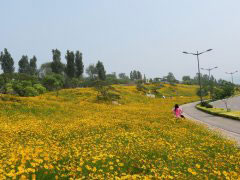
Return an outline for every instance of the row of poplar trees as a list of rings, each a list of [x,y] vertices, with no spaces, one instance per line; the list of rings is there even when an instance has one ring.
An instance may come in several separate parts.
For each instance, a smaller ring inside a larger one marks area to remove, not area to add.
[[[52,73],[59,74],[63,75],[65,73],[70,78],[81,78],[84,72],[84,65],[82,59],[82,54],[79,50],[75,52],[67,50],[65,57],[67,62],[66,64],[62,63],[61,60],[61,52],[57,49],[53,49],[52,52],[53,61],[50,64]],[[36,55],[29,59],[27,55],[23,55],[19,61],[18,64],[19,67],[18,72],[30,75],[38,75],[37,62],[37,60]],[[10,74],[15,72],[14,61],[7,49],[5,48],[3,52],[1,52],[0,57],[0,61],[3,72],[4,73],[8,73]],[[100,80],[105,80],[106,78],[106,72],[103,63],[100,61],[98,61],[95,67],[95,65],[90,65],[87,69],[87,74],[90,70],[93,74],[95,73]],[[91,71],[91,66],[93,66],[93,71],[92,69]]]

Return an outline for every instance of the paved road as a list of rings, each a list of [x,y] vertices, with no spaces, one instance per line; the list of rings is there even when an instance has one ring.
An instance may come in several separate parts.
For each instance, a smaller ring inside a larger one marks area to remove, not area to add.
[[[231,98],[230,98],[227,100],[229,108],[232,110],[235,110],[240,111],[240,96],[235,97]],[[216,101],[212,103],[214,107],[218,108],[222,108],[226,109],[224,102],[220,100],[221,101]]]
[[[196,103],[192,103],[181,106],[183,108],[184,114],[187,118],[198,121],[199,122],[207,125],[210,129],[219,130],[223,133],[222,134],[228,136],[226,137],[234,138],[240,146],[240,121],[230,119],[216,116],[211,115],[203,112],[196,109],[195,106],[198,103],[194,102]]]

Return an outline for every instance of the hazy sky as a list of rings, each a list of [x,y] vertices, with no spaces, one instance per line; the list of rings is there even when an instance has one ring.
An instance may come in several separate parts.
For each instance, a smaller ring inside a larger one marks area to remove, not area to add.
[[[184,75],[195,75],[197,68],[197,61],[195,56],[181,54],[182,50],[192,52],[199,50],[200,51],[211,48],[215,50],[200,56],[201,67],[205,68],[219,65],[219,69],[214,71],[214,75],[218,78],[225,78],[229,80],[231,78],[224,72],[231,71],[240,70],[240,10],[240,0],[234,0],[117,0],[10,0],[0,0],[0,51],[7,47],[14,59],[16,64],[22,55],[26,54],[29,56],[36,55],[38,59],[39,64],[52,60],[51,49],[59,48],[62,53],[62,60],[65,62],[64,56],[67,49],[76,51],[79,50],[83,53],[85,67],[100,60],[103,62],[108,73],[115,72],[119,73],[124,72],[128,74],[131,70],[135,69],[145,73],[147,77],[161,77],[171,71],[179,79]],[[240,81],[240,73],[235,75]]]

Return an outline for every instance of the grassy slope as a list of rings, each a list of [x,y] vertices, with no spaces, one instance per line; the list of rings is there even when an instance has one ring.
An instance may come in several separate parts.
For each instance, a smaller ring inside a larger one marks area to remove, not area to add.
[[[90,178],[130,177],[130,176],[184,179],[222,178],[227,177],[235,178],[240,175],[239,169],[240,161],[240,152],[233,142],[223,139],[216,134],[209,131],[205,128],[187,120],[176,121],[171,112],[172,107],[176,103],[182,104],[196,100],[195,93],[196,87],[180,85],[176,87],[178,93],[176,97],[164,99],[150,99],[137,92],[135,87],[116,86],[122,98],[119,102],[123,105],[100,104],[95,102],[96,93],[91,89],[79,89],[61,90],[58,98],[53,92],[42,96],[31,98],[12,98],[17,102],[7,101],[0,101],[0,179],[7,177],[28,177],[43,179],[53,179],[57,177],[76,178],[84,176]],[[168,96],[169,86],[160,90]]]

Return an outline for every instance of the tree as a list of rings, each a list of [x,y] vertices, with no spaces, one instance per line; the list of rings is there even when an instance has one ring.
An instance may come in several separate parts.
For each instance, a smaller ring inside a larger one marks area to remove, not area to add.
[[[64,66],[61,62],[61,52],[57,49],[53,50],[55,49],[52,50],[53,58],[53,63],[52,61],[51,66],[52,72],[53,72],[57,74],[62,74],[64,69]]]
[[[103,63],[100,61],[98,61],[96,65],[96,66],[98,77],[100,80],[105,80],[106,78],[106,73]]]
[[[90,64],[86,69],[86,73],[87,73],[91,80],[95,79],[95,77],[96,77],[98,73],[97,74],[97,70],[94,64]]]
[[[130,72],[130,79],[133,80],[142,80],[142,75],[140,71],[139,71],[134,70]]]
[[[133,80],[134,80],[133,73],[131,70],[130,75],[130,79]]]
[[[52,62],[49,62],[42,64],[40,68],[38,73],[40,77],[43,77],[47,75],[52,73],[52,67],[51,69],[52,65]]]
[[[67,53],[65,57],[67,62],[66,69],[66,73],[69,78],[73,78],[75,75],[75,67],[74,58],[75,56],[73,51],[71,51],[67,50]]]
[[[30,67],[28,59],[28,56],[24,56],[24,54],[21,59],[20,59],[18,63],[19,67],[18,73],[19,72],[20,73],[29,74],[30,72]]]
[[[143,82],[146,83],[147,81],[145,74],[144,75]]]
[[[32,59],[31,57],[29,64],[30,68],[30,75],[36,75],[37,73],[37,66],[36,61],[37,63],[37,59],[34,55]]]
[[[46,89],[47,88],[49,90],[58,90],[62,87],[64,82],[63,77],[63,76],[59,74],[53,74],[55,73],[48,75],[43,78],[42,83]]]
[[[81,54],[78,50],[75,55],[75,60],[76,72],[76,76],[77,78],[81,77],[84,71],[84,67],[82,59],[82,52]]]
[[[176,82],[176,78],[174,76],[172,72],[169,72],[167,76],[166,75],[167,82],[171,83],[175,83]]]
[[[118,75],[120,79],[128,80],[130,78],[124,73],[119,73],[119,75]]]
[[[234,96],[235,88],[234,84],[233,84],[230,82],[223,80],[220,79],[218,82],[218,85],[216,89],[215,90],[214,95],[215,99],[222,99],[230,97],[231,97],[233,94]],[[218,89],[220,90],[217,90]]]
[[[13,73],[15,69],[14,66],[14,61],[7,49],[5,48],[3,53],[2,51],[0,57],[1,67],[4,73]]]
[[[190,76],[183,76],[182,78],[183,84],[188,84],[188,85],[192,84],[192,81]]]

